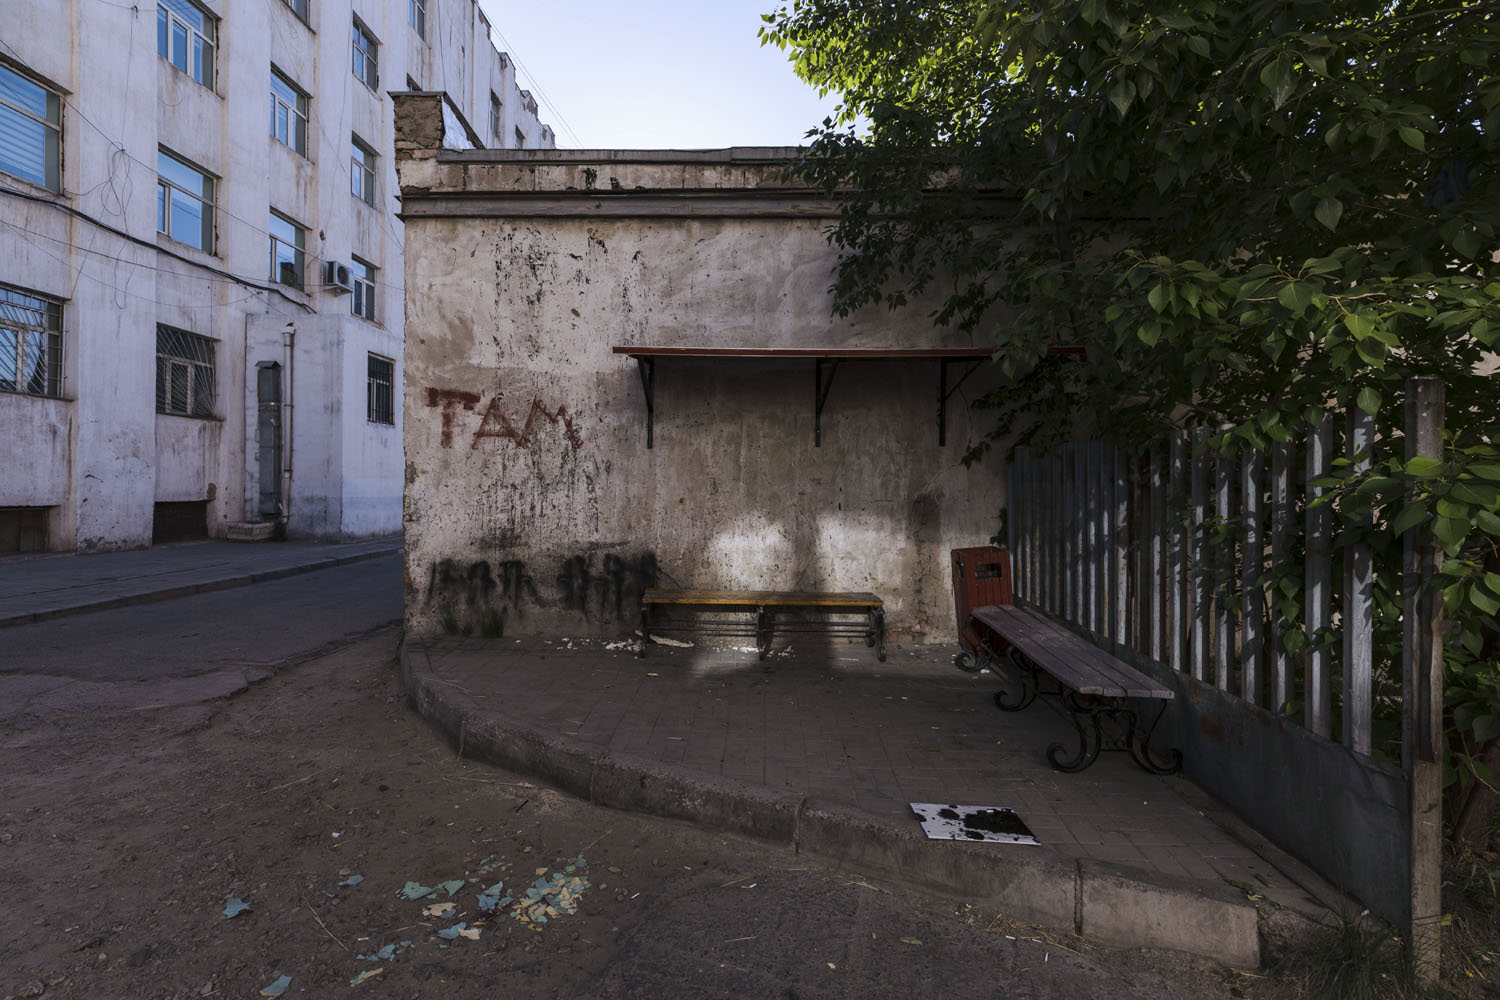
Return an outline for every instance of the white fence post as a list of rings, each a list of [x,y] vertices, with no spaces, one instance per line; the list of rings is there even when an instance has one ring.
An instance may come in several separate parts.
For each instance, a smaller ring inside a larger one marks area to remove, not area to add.
[[[1314,501],[1326,494],[1326,488],[1314,485],[1314,481],[1329,474],[1330,466],[1332,419],[1323,414],[1321,420],[1310,428],[1307,441],[1306,485],[1305,628],[1308,644],[1304,690],[1306,727],[1321,737],[1329,737],[1331,733],[1331,689],[1328,651],[1321,646],[1318,633],[1330,625],[1332,573],[1330,551],[1332,517],[1328,505],[1314,506]]]
[[[1342,618],[1343,654],[1342,728],[1344,744],[1355,753],[1370,755],[1373,698],[1373,584],[1371,547],[1364,542],[1357,542],[1344,549],[1345,582]],[[1374,427],[1374,418],[1355,407],[1349,411],[1346,453],[1357,475],[1370,469]],[[1355,530],[1368,528],[1369,517],[1360,517],[1349,525]]]
[[[1262,587],[1261,574],[1264,559],[1262,474],[1264,467],[1264,458],[1261,451],[1247,447],[1242,458],[1241,477],[1242,513],[1245,527],[1242,557],[1242,617],[1241,696],[1253,705],[1262,704],[1262,668],[1264,639],[1265,597]]]
[[[1284,572],[1288,561],[1293,517],[1293,506],[1291,494],[1292,471],[1295,464],[1295,446],[1290,442],[1278,442],[1273,446],[1271,468],[1271,557],[1273,570],[1279,575]],[[1292,696],[1292,670],[1291,657],[1285,646],[1283,635],[1287,622],[1279,612],[1272,615],[1271,638],[1271,680],[1270,708],[1280,714]]]

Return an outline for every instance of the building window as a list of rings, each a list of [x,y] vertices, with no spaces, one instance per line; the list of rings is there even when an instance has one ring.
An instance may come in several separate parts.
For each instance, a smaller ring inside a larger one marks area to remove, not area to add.
[[[526,148],[526,135],[520,128],[516,128],[514,131],[515,140],[517,149],[522,149]]]
[[[60,95],[0,64],[0,170],[54,191],[59,190],[60,140]]]
[[[368,358],[367,402],[368,422],[392,425],[394,421],[393,394],[393,378],[394,362],[371,353]]]
[[[426,29],[427,4],[426,0],[408,0],[408,22],[424,40],[427,36]]]
[[[492,141],[498,146],[503,146],[503,132],[502,128],[503,114],[503,104],[495,93],[491,91],[489,107],[490,131]]]
[[[280,73],[273,68],[271,72],[270,97],[270,134],[278,141],[290,147],[300,154],[306,156],[306,147],[308,112],[308,97]]]
[[[214,417],[215,387],[214,340],[159,324],[157,334],[156,412],[164,414],[198,417]]]
[[[283,0],[286,6],[300,19],[306,22],[308,15],[308,0]]]
[[[353,291],[351,303],[352,314],[373,322],[376,320],[375,309],[375,267],[357,257],[352,257],[350,267],[350,274]]]
[[[269,216],[270,250],[270,280],[300,289],[304,286],[305,249],[306,230],[288,219],[272,211]]]
[[[213,178],[167,152],[158,150],[157,230],[173,239],[209,253],[213,252],[213,211],[215,182]]]
[[[158,0],[157,21],[158,55],[206,87],[212,88],[213,82],[216,23],[214,18],[190,0]]]
[[[51,397],[61,396],[61,302],[0,284],[0,391]]]
[[[377,59],[378,43],[356,17],[352,25],[352,63],[353,75],[373,90],[378,88],[378,76]]]
[[[359,139],[357,135],[352,137],[351,148],[351,192],[357,198],[372,206],[375,204],[375,170],[376,154]]]

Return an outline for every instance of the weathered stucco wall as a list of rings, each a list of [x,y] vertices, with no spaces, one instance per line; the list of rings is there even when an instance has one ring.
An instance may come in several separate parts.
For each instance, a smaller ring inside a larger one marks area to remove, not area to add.
[[[822,447],[814,447],[814,367],[812,359],[661,359],[655,374],[655,448],[646,448],[646,406],[636,363],[611,351],[613,345],[756,347],[959,347],[929,326],[921,309],[833,319],[828,294],[834,255],[826,242],[827,205],[808,210],[805,191],[747,205],[745,192],[780,188],[781,160],[732,165],[635,164],[629,188],[591,198],[582,180],[591,174],[604,191],[619,162],[559,164],[560,152],[481,162],[482,152],[402,164],[407,236],[407,334],[405,390],[407,625],[418,633],[503,620],[506,634],[624,634],[635,627],[640,590],[651,585],[775,589],[872,590],[885,600],[893,629],[952,637],[949,548],[982,543],[996,530],[1003,481],[999,464],[966,470],[959,460],[974,432],[963,401],[976,391],[972,379],[950,404],[947,447],[937,446],[937,361],[846,361],[836,374],[822,419]],[[666,210],[661,198],[692,197]]]

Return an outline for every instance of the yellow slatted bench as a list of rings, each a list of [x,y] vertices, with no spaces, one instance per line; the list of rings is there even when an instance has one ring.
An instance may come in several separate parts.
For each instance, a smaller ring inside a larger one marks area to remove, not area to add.
[[[1055,768],[1066,772],[1080,771],[1094,763],[1102,749],[1127,750],[1138,765],[1154,774],[1172,774],[1181,768],[1181,753],[1174,749],[1168,752],[1169,765],[1157,764],[1149,747],[1150,737],[1169,700],[1175,698],[1172,690],[1092,644],[1033,608],[1009,605],[976,607],[969,621],[980,638],[981,657],[995,668],[1002,653],[1020,671],[1021,691],[1011,700],[1004,691],[994,695],[996,706],[1005,711],[1021,711],[1041,693],[1055,695],[1077,729],[1081,746],[1074,758],[1063,759],[1063,744],[1053,743],[1046,755]],[[1161,704],[1150,724],[1138,733],[1135,703],[1157,701]],[[1101,728],[1106,717],[1125,733],[1110,746]],[[1056,682],[1056,690],[1041,692],[1040,680],[1044,674]]]
[[[875,650],[880,661],[886,660],[883,601],[872,593],[843,593],[651,588],[643,592],[641,604],[641,644],[639,655],[644,656],[652,631],[692,631],[716,635],[754,636],[760,659],[765,658],[774,634],[813,633],[862,637]],[[675,608],[695,613],[693,623],[652,622],[653,610]],[[825,616],[820,620],[787,620],[776,613],[789,611],[810,612]]]

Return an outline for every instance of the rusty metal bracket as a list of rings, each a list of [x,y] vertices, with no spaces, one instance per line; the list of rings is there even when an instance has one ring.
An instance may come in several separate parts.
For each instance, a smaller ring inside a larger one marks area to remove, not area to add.
[[[639,373],[643,388],[647,411],[646,427],[647,433],[647,448],[652,450],[654,443],[654,375],[655,359],[641,356],[636,358]]]
[[[984,359],[972,360],[941,358],[940,363],[940,376],[938,400],[938,442],[940,447],[946,446],[946,417],[947,401],[980,366]],[[948,383],[948,371],[951,364],[967,364],[967,368],[950,389]]]
[[[825,359],[820,357],[815,359],[815,446],[821,447],[821,415],[838,368],[840,364],[840,359]],[[826,384],[823,373],[826,365],[828,372]]]

